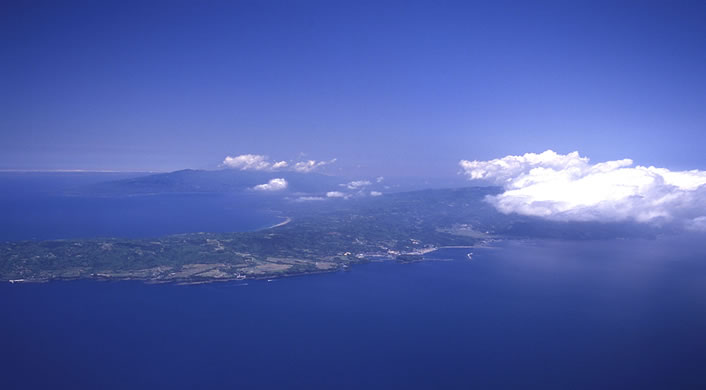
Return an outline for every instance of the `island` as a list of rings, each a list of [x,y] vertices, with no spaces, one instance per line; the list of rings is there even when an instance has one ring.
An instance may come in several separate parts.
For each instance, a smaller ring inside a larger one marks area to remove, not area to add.
[[[530,218],[498,213],[484,198],[499,191],[491,187],[470,187],[453,189],[414,191],[340,202],[331,202],[329,206],[305,207],[292,203],[283,222],[259,231],[232,233],[188,233],[148,239],[101,238],[40,241],[13,241],[0,243],[0,280],[8,282],[38,282],[73,279],[140,280],[154,282],[201,283],[207,282],[280,277],[345,270],[356,264],[382,259],[409,262],[423,260],[425,255],[442,247],[453,246],[472,247],[499,238],[536,237],[591,238],[593,233],[610,234],[619,230],[534,220]]]

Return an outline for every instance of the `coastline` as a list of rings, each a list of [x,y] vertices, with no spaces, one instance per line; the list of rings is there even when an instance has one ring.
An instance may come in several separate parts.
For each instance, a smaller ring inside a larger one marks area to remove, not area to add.
[[[219,277],[207,277],[165,278],[123,274],[113,275],[105,272],[101,273],[92,273],[87,275],[67,276],[61,276],[46,278],[4,280],[0,282],[7,282],[11,284],[22,284],[45,283],[57,281],[89,280],[104,281],[139,281],[150,284],[169,284],[192,285],[225,282],[239,281],[276,279],[292,277],[347,271],[357,264],[375,262],[369,258],[351,262],[343,263],[336,267],[328,269],[311,270],[300,272],[288,272],[272,274],[247,275]],[[425,259],[423,255],[435,252],[438,248],[434,248],[417,254],[421,257],[412,261],[397,261],[402,264],[416,262],[436,260],[434,259]],[[288,218],[289,219],[277,225],[280,226],[287,223],[292,220]],[[391,257],[385,261],[393,261],[396,259]]]
[[[271,226],[270,226],[265,229],[271,229],[289,224],[291,221],[292,223],[292,218],[290,217],[285,217],[284,216],[285,220],[281,222]]]
[[[338,263],[337,266],[327,269],[320,269],[303,271],[254,274],[247,275],[238,273],[229,275],[214,276],[201,276],[197,274],[192,277],[187,276],[159,275],[152,272],[156,269],[144,269],[125,272],[95,272],[88,274],[76,274],[72,275],[2,280],[11,284],[21,284],[44,283],[55,281],[88,280],[109,281],[139,281],[150,284],[169,284],[173,283],[186,285],[238,281],[274,279],[344,271],[350,270],[354,264],[381,261],[395,261],[401,264],[429,261],[448,260],[433,256],[440,250],[447,249],[468,249],[491,248],[493,243],[501,240],[493,239],[491,240],[484,240],[474,245],[453,245],[422,248],[410,252],[380,253],[368,253],[354,261]],[[292,218],[285,216],[285,220],[270,227],[272,228],[283,226],[291,222]],[[216,270],[220,264],[210,264]],[[472,252],[467,257],[471,260]],[[212,270],[207,269],[203,272]]]
[[[163,278],[165,279],[134,276],[110,276],[107,274],[83,276],[60,277],[29,279],[5,280],[0,281],[0,283],[17,284],[36,284],[56,282],[63,282],[83,280],[90,280],[104,282],[136,281],[148,284],[166,284],[189,285],[195,285],[228,282],[244,282],[258,280],[271,280],[294,277],[331,273],[342,271],[346,271],[352,264],[325,270],[315,270],[293,273],[253,275],[244,278],[240,277],[206,278]]]

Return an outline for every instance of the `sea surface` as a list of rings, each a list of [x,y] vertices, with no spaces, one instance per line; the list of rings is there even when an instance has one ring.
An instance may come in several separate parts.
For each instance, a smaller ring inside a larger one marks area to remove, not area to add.
[[[409,264],[381,262],[352,266],[350,271],[279,279],[190,285],[81,281],[22,284],[0,283],[0,389],[200,389],[205,388],[278,389],[471,389],[702,389],[706,388],[706,249],[703,237],[673,236],[650,240],[553,241],[500,241],[487,248],[439,250],[427,256],[428,261]],[[57,212],[50,229],[19,223],[23,212],[3,221],[2,237],[50,237],[91,233],[132,235],[130,226],[144,225],[138,235],[162,234],[177,230],[247,229],[279,221],[273,213],[250,210],[251,219],[238,217],[239,207],[229,215],[226,207],[239,204],[205,196],[173,195],[181,198],[97,199],[75,202],[55,196],[60,207],[35,205],[45,213]],[[193,213],[190,221],[158,218],[179,205]],[[60,222],[74,213],[79,215],[64,225]],[[202,211],[213,213],[210,218],[198,219]],[[118,212],[104,211],[106,201]],[[94,227],[111,220],[104,230]]]
[[[703,257],[666,250],[659,241],[555,242],[500,242],[493,249],[476,249],[470,261],[465,250],[448,248],[433,255],[451,261],[430,261],[411,264],[377,263],[355,266],[351,271],[267,281],[233,282],[188,286],[119,282],[73,281],[42,284],[0,284],[0,330],[3,340],[0,358],[5,388],[69,388],[73,389],[198,388],[395,388],[418,389],[441,388],[702,389],[706,384],[706,275]]]
[[[228,232],[257,230],[279,223],[284,219],[269,203],[265,203],[254,194],[240,193],[172,193],[108,196],[89,195],[82,192],[92,184],[130,177],[126,174],[88,173],[0,173],[0,240],[38,240],[107,237],[141,238],[193,232]]]

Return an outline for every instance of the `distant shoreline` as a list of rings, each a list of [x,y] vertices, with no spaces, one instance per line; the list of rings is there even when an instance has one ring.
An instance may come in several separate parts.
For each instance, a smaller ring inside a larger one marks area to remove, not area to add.
[[[291,222],[292,220],[292,218],[288,217],[284,217],[286,218],[284,221],[277,224],[271,226],[266,229],[270,229],[278,227],[283,226]]]

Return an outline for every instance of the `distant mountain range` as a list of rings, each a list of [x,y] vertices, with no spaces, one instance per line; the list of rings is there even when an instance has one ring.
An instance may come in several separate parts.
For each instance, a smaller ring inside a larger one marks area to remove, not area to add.
[[[258,185],[267,183],[270,179],[283,178],[288,182],[287,192],[313,192],[330,191],[337,188],[342,179],[337,177],[313,173],[283,172],[227,170],[200,170],[187,169],[178,171],[148,175],[139,177],[106,182],[84,187],[82,191],[101,194],[120,194],[182,192],[238,192],[248,190]]]
[[[267,183],[272,179],[281,178],[287,180],[287,188],[276,193],[283,194],[324,194],[331,191],[338,191],[348,194],[373,191],[384,193],[434,188],[462,187],[468,183],[461,177],[436,179],[428,178],[397,177],[388,179],[381,178],[349,177],[333,176],[316,173],[302,173],[291,171],[248,171],[228,169],[218,170],[200,170],[187,169],[166,173],[162,173],[104,182],[81,187],[78,192],[101,195],[113,195],[182,192],[240,192],[252,190],[255,186]],[[358,182],[358,186],[347,187],[352,183]]]

